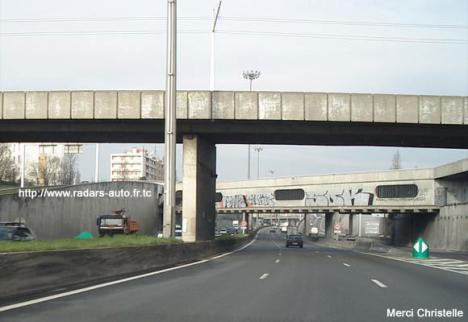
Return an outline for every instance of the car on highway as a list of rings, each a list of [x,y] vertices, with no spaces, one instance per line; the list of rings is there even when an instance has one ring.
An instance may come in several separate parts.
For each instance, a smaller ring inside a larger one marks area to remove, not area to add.
[[[37,239],[35,235],[32,231],[32,230],[24,225],[0,225],[0,241],[29,241]]]
[[[294,235],[290,234],[292,235],[288,235],[286,239],[286,247],[295,246],[302,248],[303,248],[303,240],[302,235]]]
[[[175,227],[174,235],[175,239],[182,239],[182,225],[176,224]]]

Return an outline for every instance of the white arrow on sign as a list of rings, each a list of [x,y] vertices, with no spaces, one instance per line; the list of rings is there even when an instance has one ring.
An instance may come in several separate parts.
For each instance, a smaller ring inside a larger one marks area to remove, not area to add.
[[[416,251],[417,252],[426,252],[424,251],[428,249],[428,248],[427,244],[423,241],[422,240],[420,241],[413,246],[413,247]]]

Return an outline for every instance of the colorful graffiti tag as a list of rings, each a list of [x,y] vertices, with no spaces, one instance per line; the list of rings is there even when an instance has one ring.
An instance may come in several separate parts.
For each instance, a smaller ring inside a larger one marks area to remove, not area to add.
[[[258,206],[264,206],[262,207],[270,206],[274,206],[274,202],[275,202],[273,193],[258,193],[254,194],[240,194],[224,196],[222,201],[218,203],[218,207],[225,208],[246,208]]]
[[[318,192],[307,192],[306,195],[305,206],[319,206],[323,207],[332,206],[369,206],[373,205],[374,197],[374,193],[364,191],[360,188],[358,189],[343,189],[340,191],[335,192],[327,191],[316,193]]]

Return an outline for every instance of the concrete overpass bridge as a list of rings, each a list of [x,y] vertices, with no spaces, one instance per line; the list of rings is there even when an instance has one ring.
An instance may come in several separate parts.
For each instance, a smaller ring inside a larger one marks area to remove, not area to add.
[[[187,240],[212,238],[215,218],[216,144],[280,144],[303,145],[357,145],[468,148],[468,97],[404,95],[290,92],[180,91],[177,96],[178,141],[184,143],[184,197],[183,212],[188,221]],[[98,91],[5,92],[0,94],[0,142],[112,142],[116,143],[133,142],[164,142],[164,91]]]

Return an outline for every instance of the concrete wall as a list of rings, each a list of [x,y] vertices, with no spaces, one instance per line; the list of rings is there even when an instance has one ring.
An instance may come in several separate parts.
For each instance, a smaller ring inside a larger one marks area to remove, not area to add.
[[[62,189],[63,191],[97,192],[101,191],[105,193],[127,191],[132,194],[136,191],[145,190],[151,192],[151,197],[146,198],[138,197],[103,197],[63,198],[53,197],[32,199],[21,197],[17,195],[0,195],[0,221],[10,221],[22,218],[31,229],[35,232],[39,239],[48,239],[71,238],[85,230],[97,235],[96,220],[97,216],[110,213],[113,209],[126,208],[128,215],[137,220],[141,228],[141,234],[154,234],[161,225],[161,214],[158,204],[159,195],[162,191],[162,187],[152,183],[136,182],[127,182],[125,183],[110,183],[84,184]]]
[[[416,169],[412,170],[403,170],[362,173],[308,177],[299,177],[228,182],[217,182],[217,192],[223,193],[223,200],[217,204],[217,209],[246,208],[246,201],[248,203],[247,208],[288,207],[300,206],[305,207],[330,207],[373,206],[389,207],[396,206],[434,206],[434,200],[433,169]],[[419,193],[415,198],[378,198],[376,191],[377,185],[391,185],[393,184],[417,184]],[[292,200],[284,201],[275,199],[274,193],[275,189],[304,189],[305,197],[300,200]]]
[[[439,215],[427,224],[424,231],[424,235],[427,239],[430,246],[436,249],[463,250],[468,250],[468,178],[461,177],[457,178],[448,178],[436,180],[436,188],[442,191],[443,195],[441,202],[445,201]]]
[[[443,124],[468,124],[468,97],[369,94],[347,93],[264,92],[204,91],[179,91],[177,95],[177,118],[185,119],[287,120],[353,122]],[[52,92],[8,92],[0,93],[0,119],[138,119],[164,119],[164,91],[54,91]]]

